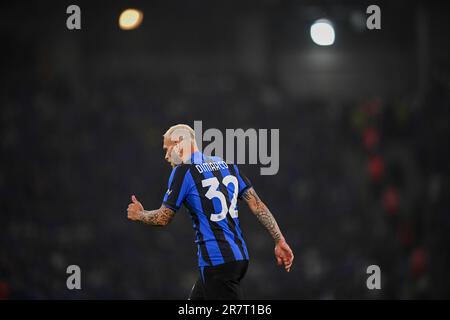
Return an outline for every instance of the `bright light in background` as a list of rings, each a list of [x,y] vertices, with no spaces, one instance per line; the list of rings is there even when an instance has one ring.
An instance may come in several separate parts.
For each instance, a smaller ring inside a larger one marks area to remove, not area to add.
[[[333,27],[331,21],[330,21],[326,19],[322,19],[315,21],[311,27],[310,32],[311,37],[314,42],[318,45],[323,46],[328,46],[333,44],[335,40],[335,32]]]
[[[119,25],[122,30],[130,30],[138,28],[139,26],[142,22],[143,18],[143,14],[141,11],[134,9],[128,9],[124,11],[120,14],[119,21]]]

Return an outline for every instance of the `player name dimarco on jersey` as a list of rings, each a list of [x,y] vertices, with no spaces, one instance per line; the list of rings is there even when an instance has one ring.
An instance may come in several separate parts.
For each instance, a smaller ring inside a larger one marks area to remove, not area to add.
[[[224,169],[228,169],[228,166],[226,162],[224,161],[218,161],[216,162],[207,162],[196,165],[195,166],[199,173],[207,172],[211,172],[220,170]]]

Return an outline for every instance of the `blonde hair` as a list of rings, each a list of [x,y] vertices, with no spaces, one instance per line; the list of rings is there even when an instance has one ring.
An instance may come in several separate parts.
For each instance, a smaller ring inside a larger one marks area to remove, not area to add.
[[[164,133],[163,137],[166,138],[171,138],[172,141],[177,140],[181,137],[189,135],[190,138],[193,143],[195,143],[195,132],[189,125],[183,124],[179,124],[172,126]],[[172,135],[176,134],[176,136]]]

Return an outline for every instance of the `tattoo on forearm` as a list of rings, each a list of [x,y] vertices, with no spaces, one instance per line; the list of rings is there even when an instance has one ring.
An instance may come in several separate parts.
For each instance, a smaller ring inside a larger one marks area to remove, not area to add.
[[[275,219],[267,207],[261,200],[258,196],[253,188],[251,188],[244,193],[243,197],[248,204],[253,213],[254,213],[262,225],[268,230],[272,237],[276,242],[280,240],[283,237],[279,227]]]
[[[155,210],[149,211],[145,211],[144,209],[143,215],[141,221],[147,224],[153,225],[156,226],[162,226],[167,225],[170,220],[171,220],[175,213],[172,209],[163,206],[160,208]]]

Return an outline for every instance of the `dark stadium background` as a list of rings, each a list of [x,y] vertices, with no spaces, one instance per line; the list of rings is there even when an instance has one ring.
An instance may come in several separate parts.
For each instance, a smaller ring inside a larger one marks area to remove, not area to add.
[[[0,298],[9,299],[186,299],[197,276],[194,236],[190,219],[183,208],[168,227],[160,229],[127,221],[126,210],[130,195],[135,193],[147,209],[157,208],[161,203],[170,169],[163,159],[161,135],[172,124],[203,120],[203,128],[280,128],[280,170],[276,176],[259,176],[259,166],[243,166],[259,194],[271,208],[296,256],[291,274],[275,266],[272,239],[243,205],[239,213],[252,260],[243,286],[249,299],[386,299],[450,298],[450,216],[449,179],[450,61],[449,6],[445,2],[421,1],[196,1],[19,1],[2,3],[0,13],[1,53],[1,160]],[[337,42],[331,47],[318,47],[309,38],[309,27],[314,20],[325,17],[334,22]],[[144,11],[143,24],[134,31],[121,31],[116,23],[120,12],[130,7]],[[72,3],[81,6],[82,31],[66,30],[66,7]],[[82,271],[82,290],[66,290],[66,266],[78,264]],[[371,3],[380,5],[382,30],[365,29],[366,9]],[[373,263],[381,266],[382,290],[366,289],[366,268]]]

